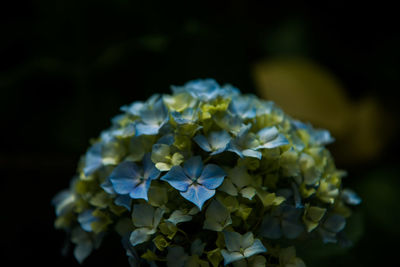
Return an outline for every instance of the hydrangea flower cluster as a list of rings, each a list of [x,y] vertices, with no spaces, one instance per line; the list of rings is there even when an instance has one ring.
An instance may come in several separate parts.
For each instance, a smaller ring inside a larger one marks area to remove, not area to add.
[[[97,138],[81,159],[78,169],[78,174],[72,181],[69,189],[59,193],[53,200],[57,216],[54,226],[67,230],[74,245],[74,255],[80,263],[95,249],[99,247],[106,234],[117,233],[121,236],[131,266],[141,265],[177,267],[182,266],[247,266],[251,267],[272,266],[305,266],[304,262],[297,256],[293,244],[320,237],[324,243],[345,240],[343,230],[351,211],[348,205],[358,205],[361,200],[352,190],[342,189],[343,171],[337,170],[331,155],[324,146],[334,141],[328,131],[318,129],[289,117],[272,102],[259,99],[252,95],[242,95],[239,90],[230,85],[221,86],[212,79],[190,81],[183,86],[172,86],[172,95],[155,95],[144,102],[135,102],[121,108],[122,114],[112,119],[112,126]]]

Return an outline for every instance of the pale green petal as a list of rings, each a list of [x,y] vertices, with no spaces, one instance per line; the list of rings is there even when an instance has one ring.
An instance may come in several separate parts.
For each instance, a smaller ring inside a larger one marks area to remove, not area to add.
[[[167,171],[171,169],[172,168],[172,164],[161,162],[159,162],[155,164],[156,168],[161,171]]]
[[[285,198],[281,196],[276,196],[275,193],[270,193],[262,189],[257,189],[257,195],[260,199],[265,207],[276,206],[280,205],[284,200],[285,202]]]
[[[238,189],[239,190],[248,185],[251,184],[252,181],[252,177],[248,174],[246,167],[242,166],[237,166],[228,171],[228,176],[231,180],[233,184],[235,184]]]
[[[241,247],[246,249],[247,248],[248,248],[253,245],[254,241],[254,236],[252,232],[247,232],[247,233],[241,236],[241,242],[240,240]]]
[[[165,211],[163,209],[159,208],[158,207],[155,211],[154,216],[153,223],[152,225],[153,229],[157,228],[157,227],[159,224],[162,218]]]
[[[165,162],[167,156],[168,157],[170,154],[170,146],[165,144],[155,144],[152,149],[151,160],[155,163],[161,162]]]
[[[250,187],[246,187],[241,190],[240,191],[241,195],[245,198],[246,198],[250,200],[253,198],[256,193],[256,189],[252,187],[248,186]]]
[[[256,254],[263,253],[267,251],[267,249],[263,246],[262,242],[258,239],[255,239],[253,245],[244,250],[244,256],[247,258]]]
[[[238,195],[238,191],[229,178],[225,178],[223,183],[222,184],[218,189],[218,190],[226,193],[232,196],[236,196]]]
[[[231,224],[232,222],[229,212],[225,206],[221,204],[218,200],[213,200],[209,206],[208,207],[205,216],[206,218],[204,223],[203,228],[206,229],[214,231],[222,231],[226,226]]]
[[[192,220],[192,216],[188,215],[187,213],[182,211],[183,210],[175,210],[170,216],[167,221],[168,221],[174,224],[175,225],[182,222],[187,222],[191,220]]]
[[[132,246],[135,246],[142,243],[147,241],[150,239],[150,235],[152,234],[150,229],[146,228],[138,228],[131,233],[130,238],[130,244],[131,242]]]

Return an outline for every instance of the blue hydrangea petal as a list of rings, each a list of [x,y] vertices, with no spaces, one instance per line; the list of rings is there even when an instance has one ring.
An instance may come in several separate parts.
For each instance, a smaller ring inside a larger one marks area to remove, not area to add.
[[[309,124],[304,123],[300,121],[294,120],[293,119],[292,124],[295,128],[296,129],[302,129],[307,131],[310,135],[310,142],[317,145],[326,145],[331,143],[335,141],[335,139],[333,138],[328,130],[319,129],[315,129]]]
[[[215,192],[215,190],[210,190],[200,185],[198,185],[194,184],[190,186],[186,192],[180,192],[180,193],[184,198],[188,200],[194,204],[201,210],[204,203],[209,199],[214,196]]]
[[[256,148],[257,149],[269,149],[274,148],[285,145],[289,144],[289,142],[285,136],[281,134],[279,134],[276,138],[261,145]]]
[[[231,139],[231,137],[228,132],[227,132],[223,130],[221,131],[210,132],[210,133],[207,139],[213,150],[218,150],[225,149],[230,141]]]
[[[121,194],[128,194],[135,189],[135,188],[139,183],[140,182],[139,180],[135,180],[131,178],[113,178],[115,179],[111,179],[111,181],[113,185],[113,187],[116,193]]]
[[[257,109],[254,104],[254,96],[243,96],[245,97],[241,97],[233,98],[231,102],[230,101],[229,109],[233,114],[237,114],[244,118],[254,118],[256,115]]]
[[[208,101],[213,99],[217,97],[219,92],[219,84],[213,79],[198,79],[200,80],[196,80],[190,81],[184,85],[185,90],[189,93],[195,98],[205,101]]]
[[[140,178],[141,174],[141,171],[139,167],[134,163],[130,161],[126,161],[121,163],[113,170],[113,171],[110,175],[109,179],[110,177],[111,182],[120,178],[128,178],[135,179]]]
[[[227,151],[229,151],[235,153],[241,158],[245,157],[244,156],[241,149],[237,144],[235,141],[236,140],[231,140],[227,147]]]
[[[343,189],[341,196],[343,200],[346,204],[353,205],[359,205],[362,201],[360,197],[352,190],[348,189]]]
[[[148,200],[147,193],[150,187],[151,181],[150,179],[143,181],[140,183],[136,185],[134,189],[130,191],[129,196],[133,199],[145,199],[146,201]]]
[[[346,221],[344,217],[340,215],[336,214],[332,214],[330,215],[329,215],[323,225],[323,227],[327,230],[331,232],[337,233],[343,230],[346,224]]]
[[[185,173],[182,167],[178,166],[174,166],[169,170],[170,171],[159,179],[168,182],[171,186],[180,191],[187,191],[188,188],[193,182]]]
[[[161,126],[156,124],[151,124],[137,123],[136,126],[135,131],[136,129],[136,136],[145,135],[154,135],[158,134],[159,130],[160,130]]]
[[[212,117],[217,125],[224,130],[231,132],[233,135],[237,136],[243,129],[247,129],[248,126],[243,124],[243,121],[241,117],[237,115],[233,115],[229,113],[224,113],[226,114],[218,114]]]
[[[88,231],[86,232],[91,232],[92,230],[91,224],[94,222],[98,221],[98,218],[92,215],[93,211],[92,209],[82,212],[78,217],[78,221],[80,224],[83,230]]]
[[[252,124],[251,123],[244,125],[243,123],[242,125],[239,132],[238,133],[237,137],[240,138],[240,137],[244,137],[250,130],[252,126]]]
[[[333,143],[335,140],[331,135],[329,131],[327,130],[314,130],[313,134],[311,136],[312,140],[315,144],[323,146],[326,145]]]
[[[158,139],[157,144],[173,145],[172,144],[174,143],[175,139],[173,134],[167,134]]]
[[[224,264],[225,266],[231,263],[245,258],[241,253],[237,252],[228,252],[228,251],[223,249],[222,251],[221,249],[221,253],[224,259]]]
[[[86,177],[90,175],[97,170],[103,165],[102,158],[102,143],[97,143],[94,145],[87,151],[85,159],[85,166],[83,170],[83,171]]]
[[[124,207],[129,211],[131,211],[131,207],[132,201],[131,197],[128,195],[118,195],[115,199],[114,201],[115,205]]]
[[[203,170],[203,164],[202,160],[200,156],[194,156],[196,157],[192,157],[186,161],[185,160],[184,166],[184,170],[188,177],[192,179],[192,180],[196,180],[201,174]]]
[[[239,233],[230,231],[223,231],[225,242],[227,248],[230,252],[239,251],[240,251],[241,245],[242,236]]]
[[[207,165],[206,165],[197,181],[199,183],[209,189],[215,189],[220,186],[223,182],[224,178],[227,175],[223,169],[218,166],[214,164],[209,164]]]
[[[143,110],[142,109],[141,115],[140,113],[142,121],[146,123],[147,124],[153,124],[157,125],[161,124],[161,122],[165,120],[165,119],[168,115],[168,113],[167,109],[164,104],[162,98],[158,98],[158,100],[154,103],[155,104],[147,109]]]
[[[144,108],[145,104],[143,102],[137,101],[129,105],[122,106],[120,109],[121,111],[126,112],[130,114],[135,116],[139,116],[142,109]]]
[[[190,108],[186,108],[185,110],[181,112],[175,111],[171,112],[171,114],[174,120],[177,124],[181,124],[194,123],[198,120],[198,109]]]
[[[262,153],[258,151],[251,149],[246,149],[242,151],[242,155],[247,157],[251,157],[259,159],[263,158],[262,157]]]
[[[136,164],[132,162],[126,161],[120,164],[114,169],[109,178],[111,182],[116,193],[121,194],[129,194],[135,187],[140,181],[139,179],[141,175],[140,170]]]
[[[211,152],[212,150],[212,149],[206,137],[202,135],[196,135],[193,139],[203,150],[207,152]]]
[[[255,239],[252,245],[244,250],[244,255],[247,259],[248,258],[254,255],[262,253],[265,253],[267,250],[263,245],[261,241],[259,239]]]
[[[143,163],[144,175],[143,175],[145,179],[154,180],[158,178],[161,172],[157,169],[151,159],[151,155],[152,154],[148,153],[144,156],[143,161]]]
[[[270,127],[266,127],[260,130],[257,134],[260,139],[260,141],[265,142],[267,142],[274,139],[279,133],[278,129],[274,126]]]
[[[116,194],[116,193],[111,182],[109,178],[108,178],[100,185],[103,190],[109,194]]]

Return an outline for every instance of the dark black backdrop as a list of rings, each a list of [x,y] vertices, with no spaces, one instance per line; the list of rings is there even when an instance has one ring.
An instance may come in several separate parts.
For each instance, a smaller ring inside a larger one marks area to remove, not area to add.
[[[340,78],[349,90],[349,95],[355,99],[367,93],[378,99],[393,114],[398,114],[397,99],[393,91],[399,88],[399,33],[396,23],[398,19],[397,8],[383,4],[341,4],[334,2],[318,6],[285,3],[271,5],[271,1],[152,1],[93,1],[42,0],[38,1],[4,1],[0,3],[0,108],[2,117],[0,146],[1,208],[2,233],[0,238],[2,261],[10,260],[12,266],[19,264],[49,264],[53,266],[77,266],[71,255],[65,258],[60,255],[65,233],[53,229],[54,214],[50,201],[56,192],[66,187],[74,173],[79,156],[85,152],[89,139],[97,136],[101,130],[109,126],[109,119],[117,114],[120,106],[136,100],[143,100],[156,92],[168,92],[170,84],[181,84],[190,79],[212,77],[222,83],[230,82],[245,92],[255,93],[250,71],[253,64],[262,59],[278,55],[299,55],[308,57],[327,67]],[[396,255],[391,254],[397,241],[389,230],[367,224],[367,235],[350,251],[351,255],[332,260],[340,265],[375,266]],[[126,259],[117,239],[115,244],[96,252],[83,266],[125,265]],[[398,143],[394,143],[382,159],[371,165],[390,164],[396,167]],[[282,43],[281,31],[292,33],[293,42]],[[354,171],[362,173],[363,167],[357,166]]]

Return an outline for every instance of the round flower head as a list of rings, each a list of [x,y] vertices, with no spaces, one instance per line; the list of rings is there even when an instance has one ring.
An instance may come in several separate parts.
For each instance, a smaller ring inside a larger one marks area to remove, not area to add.
[[[221,86],[213,79],[191,81],[182,86],[172,86],[172,95],[154,95],[146,101],[138,101],[120,108],[123,113],[113,118],[111,127],[103,132],[81,159],[76,177],[72,179],[70,188],[59,193],[53,200],[57,217],[55,226],[71,233],[71,242],[75,244],[74,255],[80,263],[95,249],[99,248],[105,235],[120,235],[130,266],[138,266],[146,262],[151,266],[281,266],[305,266],[291,245],[318,238],[325,243],[345,243],[346,220],[351,212],[351,206],[361,203],[361,198],[351,189],[341,189],[344,172],[336,169],[332,156],[325,147],[334,140],[327,130],[315,129],[309,124],[292,119],[272,102],[263,100],[251,95],[242,95],[238,89],[230,85]]]

